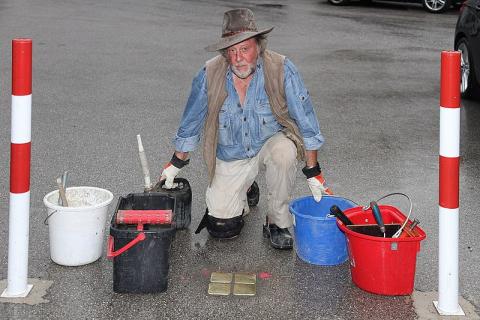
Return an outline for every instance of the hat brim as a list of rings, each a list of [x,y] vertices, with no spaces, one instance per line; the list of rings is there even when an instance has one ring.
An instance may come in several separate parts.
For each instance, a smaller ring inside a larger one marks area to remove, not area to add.
[[[213,52],[228,48],[229,47],[249,39],[256,36],[269,33],[270,32],[275,28],[273,27],[266,29],[256,32],[245,32],[239,33],[229,37],[222,38],[216,43],[205,47],[205,50],[209,52]]]

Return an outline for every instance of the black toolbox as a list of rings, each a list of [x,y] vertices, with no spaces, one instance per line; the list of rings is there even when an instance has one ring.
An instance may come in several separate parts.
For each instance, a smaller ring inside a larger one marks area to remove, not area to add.
[[[175,207],[173,215],[173,225],[175,229],[184,229],[188,228],[191,222],[191,214],[192,192],[189,182],[183,178],[175,178],[174,182],[178,187],[171,189],[167,189],[163,187],[165,180],[161,184],[159,183],[148,193],[152,194],[159,195],[167,195],[175,199]]]

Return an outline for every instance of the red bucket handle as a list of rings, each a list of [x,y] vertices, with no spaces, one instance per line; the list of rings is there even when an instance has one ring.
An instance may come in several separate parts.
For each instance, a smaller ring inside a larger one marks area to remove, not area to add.
[[[114,246],[114,238],[110,235],[108,240],[107,251],[107,257],[108,259],[112,259],[117,256],[118,256],[126,251],[138,243],[146,239],[145,233],[141,232],[134,239],[121,248],[116,251],[113,250]]]

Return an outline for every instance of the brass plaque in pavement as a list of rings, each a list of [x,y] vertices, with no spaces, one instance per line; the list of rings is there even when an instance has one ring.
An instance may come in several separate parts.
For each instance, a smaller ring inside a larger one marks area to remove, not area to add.
[[[256,282],[256,274],[246,273],[235,273],[234,283],[247,284],[255,284]]]
[[[256,284],[249,284],[235,283],[234,286],[233,290],[233,294],[239,296],[254,296],[256,293]]]
[[[232,273],[214,272],[212,272],[211,275],[210,281],[216,283],[231,283],[232,281]]]
[[[213,282],[209,284],[208,293],[208,294],[213,295],[219,295],[226,296],[230,294],[230,290],[231,284],[227,283],[215,283]]]

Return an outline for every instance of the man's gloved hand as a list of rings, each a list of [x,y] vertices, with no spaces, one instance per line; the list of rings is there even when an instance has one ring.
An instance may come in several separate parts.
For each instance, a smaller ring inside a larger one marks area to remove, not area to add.
[[[333,194],[331,190],[327,187],[319,166],[318,161],[315,167],[311,168],[303,167],[302,172],[306,175],[307,179],[308,185],[316,202],[320,201],[322,197],[322,194],[326,194],[331,195]]]
[[[165,188],[170,189],[174,187],[174,179],[178,174],[183,167],[188,164],[190,160],[182,160],[177,157],[174,152],[171,160],[163,169],[160,179],[160,181],[165,180]]]

